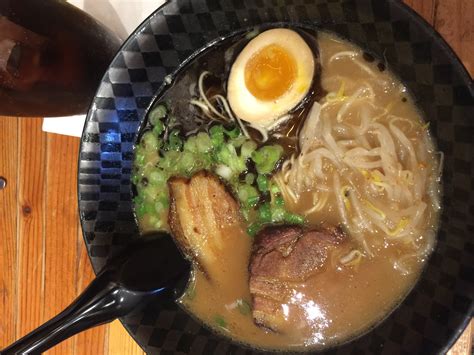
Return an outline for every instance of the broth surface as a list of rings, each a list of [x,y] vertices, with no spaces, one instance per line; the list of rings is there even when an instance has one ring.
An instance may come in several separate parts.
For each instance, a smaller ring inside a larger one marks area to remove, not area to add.
[[[282,311],[289,317],[285,330],[278,334],[261,328],[254,324],[249,307],[251,300],[248,283],[249,278],[248,263],[252,247],[252,238],[247,235],[243,226],[227,228],[223,234],[231,236],[231,242],[213,266],[211,281],[200,270],[195,270],[194,277],[187,292],[180,301],[185,308],[216,330],[240,342],[263,348],[286,349],[318,348],[346,341],[368,330],[392,311],[414,285],[421,271],[425,257],[416,257],[404,259],[404,273],[394,267],[394,260],[414,252],[411,243],[389,242],[382,231],[378,230],[365,236],[374,255],[353,266],[342,266],[338,261],[343,253],[339,250],[337,255],[333,253],[321,272],[301,284],[289,285],[287,292],[291,296],[290,301],[282,305]],[[402,84],[378,62],[354,45],[329,34],[319,32],[318,40],[322,69],[322,88],[328,92],[338,92],[343,81],[347,95],[353,93],[361,82],[367,80],[368,72],[356,63],[350,55],[330,61],[331,56],[341,52],[355,52],[360,57],[365,56],[364,65],[376,76],[370,81],[384,83],[373,87],[377,104],[390,108],[391,114],[406,119],[409,127],[422,127],[424,123],[412,99]],[[323,224],[340,225],[341,221],[336,211],[336,202],[330,196],[323,209],[307,214],[308,225],[317,226]],[[437,210],[428,203],[423,223],[425,227],[423,233],[416,237],[417,242],[431,250],[437,221]],[[316,185],[301,193],[296,203],[290,204],[291,210],[298,213],[309,210],[314,206],[313,193]],[[422,168],[435,169],[437,164],[432,143],[428,140]],[[351,183],[356,185],[361,177],[348,173],[341,183]],[[352,240],[344,245],[344,252],[348,253],[358,245]],[[417,130],[413,130],[410,140],[424,139]],[[335,119],[337,111],[328,109],[325,113]],[[348,118],[357,121],[358,114],[356,109]],[[329,163],[323,169],[335,169]],[[325,181],[316,181],[323,185]]]

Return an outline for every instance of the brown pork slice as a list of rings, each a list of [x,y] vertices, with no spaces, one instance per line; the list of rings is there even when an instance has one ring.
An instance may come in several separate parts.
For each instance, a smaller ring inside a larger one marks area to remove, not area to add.
[[[168,182],[170,194],[170,210],[168,220],[172,233],[176,242],[187,256],[191,257],[197,264],[199,268],[209,276],[213,264],[222,252],[229,236],[224,235],[225,228],[240,222],[239,205],[217,177],[205,171],[201,171],[189,179],[178,177],[171,178]]]
[[[329,251],[343,242],[346,238],[343,232],[338,227],[333,227],[315,230],[306,230],[298,226],[271,226],[263,229],[257,234],[249,265],[250,281],[249,279],[250,292],[252,296],[252,310],[254,322],[258,325],[277,332],[287,320],[282,310],[282,304],[286,303],[289,296],[287,291],[289,284],[301,283],[321,271],[328,257]]]

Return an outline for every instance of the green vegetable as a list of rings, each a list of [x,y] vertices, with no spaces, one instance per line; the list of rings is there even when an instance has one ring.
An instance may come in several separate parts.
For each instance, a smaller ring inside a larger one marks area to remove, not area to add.
[[[144,216],[146,212],[145,205],[142,203],[140,203],[135,205],[135,210],[138,217],[140,218]]]
[[[238,186],[237,194],[240,201],[245,207],[252,207],[254,202],[256,198],[258,203],[259,195],[257,191],[253,186],[246,184],[242,184]]]
[[[245,221],[248,221],[250,217],[250,209],[248,208],[242,207],[241,210],[242,215]]]
[[[157,121],[152,130],[155,135],[155,136],[160,137],[164,130],[164,125],[161,121]]]
[[[226,130],[224,127],[223,130],[224,132],[229,138],[234,139],[240,136],[240,130],[237,126],[230,130]]]
[[[224,144],[224,129],[222,125],[218,125],[211,127],[209,131],[211,142],[213,146],[213,147],[217,148]]]
[[[258,222],[255,222],[251,224],[250,225],[247,229],[247,234],[252,237],[256,235],[259,230],[261,229],[262,225],[262,224]]]
[[[260,222],[267,223],[272,222],[272,211],[269,203],[265,203],[261,205],[258,210],[258,218]]]
[[[150,131],[149,131],[145,133],[144,134],[142,138],[142,146],[146,151],[150,151],[152,150],[154,151],[158,150],[160,146],[160,142],[158,138]]]
[[[168,198],[164,197],[161,197],[156,201],[154,206],[157,213],[160,214],[169,208],[169,202]]]
[[[155,208],[154,204],[149,202],[145,202],[143,205],[144,207],[145,213],[151,213],[155,212]]]
[[[175,118],[168,114],[166,106],[160,104],[149,114],[149,121],[153,129],[145,133],[136,149],[133,173],[131,179],[137,188],[138,195],[134,199],[136,213],[138,218],[146,218],[147,228],[161,229],[166,227],[169,204],[167,181],[172,176],[191,176],[196,172],[202,170],[210,170],[227,180],[238,198],[244,219],[250,224],[247,231],[253,237],[265,224],[284,222],[294,224],[304,223],[303,217],[288,212],[277,185],[271,182],[269,174],[274,170],[283,153],[283,148],[278,145],[263,146],[258,149],[257,143],[243,135],[238,126],[228,129],[221,125],[214,125],[207,132],[200,132],[183,140],[178,129],[173,129],[168,135],[167,139],[163,141],[164,119],[171,127]],[[246,172],[243,183],[239,178],[248,169],[247,165],[249,158],[254,162],[258,175]],[[242,300],[239,304],[239,309],[244,315],[249,309],[248,303]],[[263,194],[271,193],[271,200],[265,202]],[[225,327],[225,320],[219,316],[221,325]],[[141,183],[145,177],[149,183]]]
[[[283,148],[279,145],[267,145],[269,146],[264,146],[257,150],[253,152],[251,157],[255,164],[257,169],[258,173],[263,174],[267,174],[271,173],[274,169],[277,163],[280,159],[283,152]]]
[[[285,215],[284,220],[286,222],[292,224],[303,224],[304,222],[304,217],[303,217],[299,215],[287,212]]]
[[[145,161],[145,155],[139,150],[137,150],[135,154],[135,164],[139,165],[143,165]]]
[[[194,159],[194,154],[189,152],[182,152],[178,161],[177,166],[178,172],[179,172],[184,175],[186,175],[192,173],[194,167],[195,157]]]
[[[167,177],[165,173],[161,170],[157,169],[158,170],[155,170],[150,173],[148,178],[149,182],[150,183],[154,185],[162,185],[166,183]]]
[[[279,196],[276,196],[274,202],[275,206],[282,207],[286,206],[285,205],[285,203],[283,197]]]
[[[231,139],[230,142],[234,147],[238,147],[242,146],[243,143],[247,142],[247,138],[244,136],[240,136],[234,139]]]
[[[269,189],[269,182],[267,177],[263,175],[258,175],[257,178],[257,183],[258,189],[262,192],[267,192]]]
[[[154,126],[158,124],[158,122],[161,123],[161,120],[166,117],[167,113],[167,108],[163,105],[159,105],[156,107],[149,113],[148,118],[150,123]]]
[[[154,215],[150,215],[149,220],[150,225],[151,225],[156,229],[160,229],[163,225],[163,221],[161,219]]]
[[[154,185],[149,184],[145,187],[143,188],[138,192],[142,193],[144,198],[149,200],[153,200],[158,194],[161,189],[161,187],[154,186]]]
[[[239,174],[246,170],[246,166],[245,162],[242,158],[237,155],[235,148],[232,144],[225,144],[218,150],[216,154],[216,158],[217,162],[227,166],[232,170],[234,174]]]
[[[272,215],[271,218],[272,222],[276,223],[284,221],[287,212],[284,207],[281,207],[276,205],[272,207],[271,214]]]
[[[203,132],[200,132],[196,137],[196,143],[197,151],[200,153],[208,153],[212,148],[212,143],[210,138],[208,134]]]
[[[244,315],[250,315],[251,313],[251,307],[249,302],[243,299],[239,299],[238,301],[237,299],[237,306],[240,313]]]
[[[255,179],[255,175],[251,173],[249,173],[245,175],[245,183],[251,185],[253,184]]]
[[[168,138],[168,141],[165,145],[165,150],[171,151],[171,150],[175,151],[179,151],[183,147],[183,143],[180,137],[179,136],[179,131],[177,130],[173,130],[170,134]]]
[[[227,328],[227,324],[223,316],[219,315],[215,315],[214,318],[214,322],[215,320],[216,325],[222,328]]]
[[[258,203],[260,199],[260,196],[252,196],[248,198],[245,204],[248,207],[255,207]]]
[[[272,184],[270,190],[272,194],[275,194],[280,193],[280,190],[277,184]]]
[[[241,157],[245,159],[250,158],[252,154],[256,149],[257,148],[257,144],[253,141],[249,140],[242,144],[241,149]]]
[[[193,152],[197,152],[196,136],[192,136],[187,139],[183,146],[183,150],[186,151]]]
[[[132,184],[137,185],[140,179],[139,173],[135,172],[131,175],[130,181],[131,179]]]

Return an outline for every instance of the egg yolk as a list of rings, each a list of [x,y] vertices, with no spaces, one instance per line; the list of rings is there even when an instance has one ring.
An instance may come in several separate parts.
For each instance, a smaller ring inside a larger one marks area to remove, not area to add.
[[[245,67],[245,83],[247,88],[254,97],[264,101],[268,101],[277,99],[290,89],[296,78],[297,74],[297,66],[294,57],[284,48],[275,44],[271,44],[263,48],[250,58]]]

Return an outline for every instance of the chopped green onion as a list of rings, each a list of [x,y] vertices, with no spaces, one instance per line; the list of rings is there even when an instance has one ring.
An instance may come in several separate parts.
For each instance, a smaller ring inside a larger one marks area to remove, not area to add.
[[[144,134],[142,138],[142,145],[146,151],[152,151],[152,150],[156,151],[159,147],[160,143],[158,138],[150,131],[149,131],[145,133]]]
[[[208,134],[203,132],[200,132],[196,137],[196,142],[197,150],[201,153],[205,153],[209,152],[212,148],[212,143],[210,138]]]
[[[168,209],[169,206],[169,202],[167,198],[159,198],[155,203],[155,211],[159,214]]]
[[[239,174],[246,170],[246,166],[245,161],[239,158],[236,152],[235,147],[231,144],[225,144],[220,147],[216,154],[216,160],[220,163],[225,165],[229,167],[234,173]]]
[[[247,138],[244,136],[240,136],[236,138],[231,140],[230,142],[234,147],[238,147],[242,146],[243,143],[247,142]]]
[[[243,299],[239,299],[238,301],[237,299],[237,306],[240,313],[244,315],[250,315],[252,311],[251,308],[250,303],[247,301]]]
[[[252,237],[256,235],[259,230],[261,229],[262,225],[262,224],[258,222],[253,222],[247,229],[247,234]]]
[[[250,213],[249,215],[249,209],[244,207],[242,207],[241,210],[242,215],[245,221],[248,221],[250,216],[249,217]]]
[[[194,165],[194,161],[195,161],[193,153],[187,152],[186,151],[181,153],[177,166],[178,171],[182,174],[187,174],[192,173]]]
[[[280,159],[283,153],[283,148],[279,145],[267,145],[269,146],[264,146],[257,150],[252,153],[252,159],[255,163],[257,171],[261,174],[267,174],[271,173],[274,169],[277,163]]]
[[[151,214],[155,212],[155,208],[154,204],[149,202],[145,202],[144,204],[144,208],[146,213],[151,213]]]
[[[142,196],[138,196],[138,195],[134,197],[133,200],[134,204],[137,205],[144,203],[142,202],[144,201]]]
[[[146,198],[150,200],[153,200],[159,192],[159,190],[162,188],[149,184],[148,185],[141,190],[141,191]]]
[[[275,194],[280,193],[280,190],[277,184],[272,184],[270,190],[272,194]]]
[[[241,133],[239,128],[237,126],[230,130],[223,129],[224,132],[229,138],[234,139],[240,136]]]
[[[218,125],[211,127],[209,131],[210,136],[212,145],[216,148],[219,147],[224,144],[224,129],[221,125]]]
[[[259,221],[266,223],[271,222],[272,220],[272,213],[271,208],[269,203],[265,203],[261,205],[258,210],[258,217]]]
[[[269,183],[268,178],[263,175],[260,175],[260,173],[257,177],[257,183],[258,189],[262,192],[267,192],[269,188]]]
[[[242,184],[238,186],[237,196],[238,194],[239,199],[244,206],[249,207],[251,206],[250,203],[254,202],[254,199],[251,198],[259,198],[259,195],[257,191],[253,186],[246,184]]]
[[[160,137],[164,130],[164,125],[161,121],[157,121],[152,130],[155,135],[155,136]]]
[[[287,212],[285,215],[284,220],[286,222],[292,224],[303,224],[304,222],[304,217],[300,216],[300,215]]]
[[[155,170],[150,173],[148,179],[151,184],[156,185],[162,185],[167,182],[166,181],[167,179],[165,173],[160,169],[156,170]]]
[[[142,203],[140,203],[136,205],[136,209],[135,210],[138,217],[140,218],[144,216],[146,212],[145,205]]]
[[[194,152],[192,153],[197,152],[197,147],[196,136],[192,136],[187,139],[183,146],[183,150],[185,151]]]
[[[282,207],[286,206],[285,205],[285,204],[284,200],[282,196],[277,196],[274,201],[275,206]]]
[[[166,117],[167,113],[167,108],[163,105],[159,105],[153,109],[148,115],[150,123],[154,126],[158,124],[159,121],[161,124],[161,120]]]
[[[133,173],[130,179],[130,181],[133,183],[131,184],[137,185],[140,179],[140,177],[137,173]]]
[[[219,315],[215,315],[214,318],[214,320],[217,326],[218,326],[225,329],[227,328],[227,324],[223,316]]]
[[[178,151],[182,149],[183,143],[180,137],[179,136],[179,131],[177,130],[173,130],[169,135],[167,144],[165,146],[165,150],[172,151]]]
[[[138,165],[142,165],[144,164],[145,156],[142,152],[137,150],[136,154],[135,155],[135,164]]]
[[[284,221],[287,212],[283,207],[279,206],[273,206],[271,212],[271,218],[272,222],[276,223]]]
[[[258,203],[260,199],[260,196],[252,196],[248,198],[245,204],[248,207],[255,207]]]
[[[251,173],[249,173],[245,175],[245,183],[251,185],[253,184],[255,179],[255,175]]]
[[[241,157],[245,159],[249,158],[256,149],[257,148],[257,144],[253,141],[249,140],[249,141],[244,142],[241,147]]]
[[[224,179],[228,181],[229,181],[232,179],[233,173],[231,169],[227,166],[222,164],[220,164],[215,167],[215,173]]]

